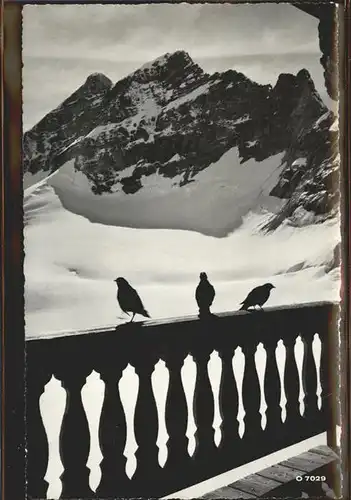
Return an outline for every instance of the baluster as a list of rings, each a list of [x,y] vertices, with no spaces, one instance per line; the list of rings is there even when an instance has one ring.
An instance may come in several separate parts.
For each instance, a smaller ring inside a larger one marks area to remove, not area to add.
[[[279,373],[276,358],[277,338],[267,337],[263,342],[267,354],[265,375],[264,378],[264,390],[267,407],[266,411],[267,423],[265,431],[269,436],[278,436],[280,426],[282,425],[280,400],[281,392],[281,387]]]
[[[330,406],[330,395],[331,391],[330,386],[330,382],[328,374],[330,370],[330,365],[329,367],[330,360],[327,339],[328,341],[327,334],[323,336],[320,336],[321,344],[320,374],[321,392],[321,412],[326,416],[328,410]]]
[[[123,371],[127,364],[125,361],[124,365],[120,364],[109,370],[101,370],[100,377],[105,382],[105,391],[99,427],[99,436],[100,446],[103,456],[100,466],[102,474],[101,480],[96,493],[101,497],[122,497],[128,494],[130,482],[125,470],[126,464],[126,458],[123,453],[125,448],[126,440],[126,421],[123,407],[121,402],[118,384],[122,376]]]
[[[334,356],[335,352],[330,344],[329,335],[336,334],[332,332],[329,333],[327,321],[325,324],[319,328],[321,344],[320,372],[321,394],[321,408],[320,412],[324,427],[327,431],[327,443],[333,450],[338,452],[338,449],[336,435],[336,426],[337,420],[336,416],[337,408],[335,401],[335,397],[337,393],[336,368],[337,364]]]
[[[296,342],[297,334],[295,336],[285,335],[283,341],[286,351],[286,356],[284,374],[284,385],[286,400],[286,416],[285,425],[287,429],[290,429],[292,436],[294,427],[298,426],[301,420],[301,417],[299,409],[299,400],[300,388],[299,375],[294,351]]]
[[[256,344],[242,346],[242,350],[245,356],[245,364],[242,389],[243,395],[243,404],[245,411],[244,421],[245,425],[245,429],[243,439],[245,440],[252,441],[258,438],[262,434],[260,407],[260,389],[259,380],[256,368],[255,357],[255,353],[257,348]]]
[[[158,461],[158,448],[157,444],[158,426],[158,419],[156,403],[152,387],[152,382],[151,378],[155,365],[155,361],[145,350],[144,357],[138,357],[135,366],[135,370],[139,378],[139,386],[135,410],[134,425],[135,438],[138,446],[136,453],[137,463],[136,471],[133,477],[133,484],[135,485],[134,496],[156,495],[154,490],[158,486],[160,467]]]
[[[89,454],[90,446],[90,435],[88,423],[82,401],[81,391],[86,382],[87,373],[83,373],[77,364],[76,370],[72,369],[71,363],[67,363],[68,370],[58,377],[67,393],[67,401],[60,434],[60,453],[64,471],[61,476],[62,484],[62,489],[61,498],[81,498],[95,496],[89,485],[89,477],[90,471],[86,465]]]
[[[166,426],[169,437],[167,445],[168,449],[168,454],[167,461],[164,468],[170,472],[177,471],[177,479],[179,482],[179,474],[184,475],[189,465],[189,455],[187,449],[188,443],[188,439],[186,435],[188,414],[187,404],[181,376],[181,371],[186,353],[185,352],[170,350],[165,361],[169,372],[169,385],[167,395],[165,413],[165,418]]]
[[[27,467],[26,473],[27,479],[27,493],[30,498],[46,498],[48,483],[44,478],[47,470],[48,462],[48,441],[40,410],[40,398],[44,391],[46,385],[49,381],[51,377],[51,373],[40,368],[39,362],[35,363],[31,356],[27,355],[28,363],[28,368],[26,374],[26,437],[27,459],[26,457]],[[32,354],[33,350],[28,352]]]
[[[305,394],[304,400],[305,408],[304,416],[308,419],[314,419],[318,411],[317,400],[317,377],[315,361],[314,359],[312,346],[313,338],[313,333],[307,332],[302,339],[304,346],[304,355],[302,371],[302,375],[303,387]]]
[[[233,450],[241,441],[238,430],[239,428],[239,423],[237,419],[238,413],[238,393],[237,386],[233,370],[232,362],[235,348],[225,346],[224,348],[218,351],[222,362],[222,373],[219,394],[219,407],[222,420],[221,427],[222,439],[221,437],[220,449],[225,453]]]
[[[193,409],[195,422],[197,429],[195,433],[196,446],[193,458],[196,460],[206,461],[210,467],[211,457],[217,450],[214,441],[214,430],[213,426],[214,412],[214,402],[212,390],[208,373],[208,364],[210,357],[210,352],[207,348],[202,352],[197,352],[192,354],[193,358],[196,363],[196,367],[197,371],[194,394]]]

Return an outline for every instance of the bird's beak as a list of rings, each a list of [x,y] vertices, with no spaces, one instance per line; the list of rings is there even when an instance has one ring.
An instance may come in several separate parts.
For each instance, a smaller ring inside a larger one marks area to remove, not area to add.
[[[273,284],[272,287],[272,288],[276,288]]]

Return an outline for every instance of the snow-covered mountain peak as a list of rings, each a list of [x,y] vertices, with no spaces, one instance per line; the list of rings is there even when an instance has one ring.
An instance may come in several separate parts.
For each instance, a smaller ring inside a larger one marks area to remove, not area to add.
[[[203,70],[196,64],[186,52],[182,51],[178,51],[173,53],[167,53],[156,59],[143,65],[142,67],[116,83],[106,97],[105,102],[105,121],[111,123],[118,123],[134,115],[139,114],[140,107],[144,107],[145,102],[148,101],[147,108],[155,107],[160,109],[171,101],[182,95],[185,95],[205,81],[209,80],[209,75],[205,74]]]
[[[191,72],[193,73],[202,74],[203,70],[195,63],[187,52],[183,51],[177,51],[173,53],[167,53],[159,57],[152,61],[145,64],[132,75],[139,82],[157,79],[162,80],[174,77],[180,74],[184,77]]]
[[[235,164],[239,166],[236,175],[252,161],[258,166],[268,159],[282,155],[281,165],[275,165],[279,173],[270,191],[270,197],[287,202],[275,217],[275,224],[279,224],[301,207],[322,217],[327,216],[336,201],[329,187],[338,167],[337,157],[331,145],[338,132],[330,129],[336,118],[323,103],[318,94],[308,71],[303,69],[295,75],[281,73],[275,86],[257,84],[241,73],[231,69],[222,73],[206,74],[184,50],[166,54],[146,64],[114,85],[107,77],[98,73],[89,76],[84,85],[24,136],[24,151],[25,187],[68,164],[72,180],[76,172],[91,196],[140,196],[158,185],[174,190],[191,187],[191,192],[204,178],[202,173],[210,169],[236,147]],[[245,194],[246,185],[240,187]]]

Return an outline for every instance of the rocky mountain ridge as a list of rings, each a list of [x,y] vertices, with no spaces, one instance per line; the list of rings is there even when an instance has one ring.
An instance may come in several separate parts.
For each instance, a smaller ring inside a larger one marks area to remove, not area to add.
[[[316,90],[308,71],[303,69],[295,75],[281,73],[275,86],[257,84],[233,69],[222,73],[206,74],[183,50],[158,58],[115,84],[102,74],[91,75],[79,89],[23,136],[23,171],[29,180],[32,174],[47,176],[70,160],[74,160],[74,168],[88,179],[93,193],[97,195],[122,192],[131,196],[143,189],[143,180],[152,174],[176,179],[174,187],[179,189],[195,181],[197,174],[216,162],[231,148],[237,146],[243,169],[247,160],[262,161],[278,153],[284,153],[284,168],[270,195],[286,200],[283,209],[272,218],[268,228],[275,229],[288,217],[294,222],[304,211],[313,214],[318,221],[335,214],[338,192],[336,188],[339,162],[334,114],[325,107]]]

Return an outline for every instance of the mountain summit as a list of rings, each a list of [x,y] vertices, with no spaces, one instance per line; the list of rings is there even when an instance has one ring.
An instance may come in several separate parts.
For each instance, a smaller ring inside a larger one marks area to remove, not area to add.
[[[65,191],[78,183],[97,200],[112,198],[124,200],[128,197],[164,196],[168,194],[169,210],[176,210],[171,199],[175,192],[181,192],[184,200],[206,183],[206,195],[199,195],[199,210],[212,200],[225,198],[224,207],[240,192],[241,216],[250,210],[250,200],[266,189],[266,198],[279,200],[268,228],[273,229],[287,219],[295,222],[324,220],[334,213],[337,200],[335,185],[339,162],[336,146],[335,116],[324,105],[307,70],[303,69],[296,74],[281,74],[275,86],[257,84],[241,73],[233,70],[208,75],[183,50],[153,60],[114,85],[102,74],[91,74],[80,88],[24,135],[23,146],[24,183],[26,187],[56,171],[58,177],[52,183],[58,195],[65,199]],[[231,213],[227,210],[225,226],[230,230],[230,221]],[[69,187],[58,175],[64,171],[65,179],[71,178]],[[85,215],[76,203],[69,209]],[[88,216],[99,222],[109,222],[96,216]],[[184,211],[184,221],[194,209]],[[146,216],[141,202],[139,216]],[[228,182],[233,183],[230,192]]]

